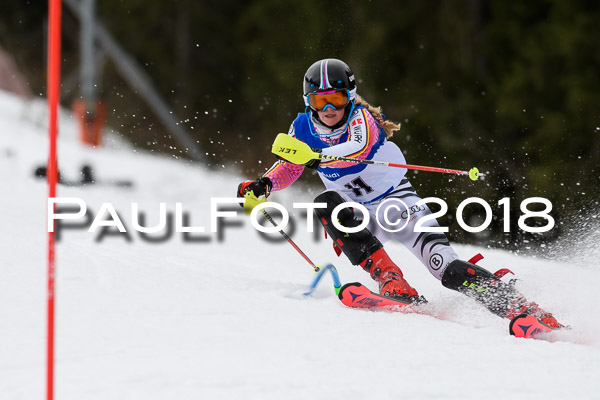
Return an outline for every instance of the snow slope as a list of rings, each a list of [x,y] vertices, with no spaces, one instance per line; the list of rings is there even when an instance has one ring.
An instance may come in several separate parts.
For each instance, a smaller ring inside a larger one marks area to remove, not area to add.
[[[237,226],[226,227],[220,241],[215,234],[204,234],[204,241],[186,242],[180,233],[158,243],[147,243],[131,227],[131,204],[136,202],[147,217],[146,226],[157,224],[161,201],[173,212],[178,201],[191,216],[190,225],[210,227],[210,197],[232,197],[242,176],[230,167],[211,172],[181,160],[143,154],[112,137],[104,148],[84,148],[76,141],[77,128],[67,111],[61,117],[59,164],[65,178],[74,179],[85,162],[95,167],[98,180],[131,179],[136,183],[130,190],[101,184],[74,188],[59,186],[58,196],[82,198],[94,215],[107,201],[118,211],[130,233],[130,240],[112,234],[97,242],[97,234],[80,229],[64,230],[57,249],[56,399],[330,399],[334,398],[417,399],[532,399],[600,399],[600,326],[599,261],[583,258],[577,263],[521,257],[504,251],[456,245],[457,252],[465,259],[480,251],[487,257],[481,263],[492,270],[508,266],[520,277],[522,291],[574,328],[553,342],[516,339],[508,335],[508,322],[492,315],[460,295],[443,288],[409,252],[397,245],[386,246],[412,284],[449,320],[443,321],[423,315],[363,311],[344,308],[334,295],[328,278],[310,299],[300,295],[314,275],[308,265],[287,243],[273,244],[263,240],[240,213]],[[33,177],[34,168],[45,163],[47,149],[45,103],[24,101],[0,91],[0,177],[2,181],[0,255],[0,391],[2,399],[42,399],[45,389],[46,183]],[[374,290],[374,284],[362,270],[335,256],[326,240],[314,241],[301,223],[293,239],[318,263],[334,262],[344,282],[359,280]],[[294,187],[271,198],[291,208],[292,201],[311,201],[315,193],[298,183]],[[586,233],[597,240],[598,229]]]

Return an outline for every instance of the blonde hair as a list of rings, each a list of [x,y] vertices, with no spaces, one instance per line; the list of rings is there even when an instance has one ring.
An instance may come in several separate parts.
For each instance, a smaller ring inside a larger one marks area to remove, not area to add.
[[[363,98],[357,94],[355,98],[355,105],[357,106],[362,105],[372,114],[384,131],[386,135],[386,138],[391,138],[394,132],[400,130],[402,124],[388,120],[384,120],[381,107],[375,107],[371,105]]]

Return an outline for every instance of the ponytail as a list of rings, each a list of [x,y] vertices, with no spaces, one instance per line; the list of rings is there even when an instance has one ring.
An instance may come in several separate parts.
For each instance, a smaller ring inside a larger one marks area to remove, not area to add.
[[[363,98],[357,94],[355,98],[355,106],[363,105],[373,116],[377,121],[381,127],[384,131],[388,139],[392,137],[394,132],[400,130],[401,126],[400,123],[396,123],[392,121],[388,120],[384,120],[381,107],[375,107],[371,105]]]

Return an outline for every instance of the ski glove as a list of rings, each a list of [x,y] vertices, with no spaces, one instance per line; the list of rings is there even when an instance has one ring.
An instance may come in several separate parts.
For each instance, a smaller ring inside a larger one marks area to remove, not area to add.
[[[238,191],[237,196],[245,198],[245,202],[241,205],[244,209],[246,215],[250,215],[254,207],[266,201],[266,200],[269,195],[272,188],[272,184],[271,179],[264,177],[255,180],[242,182],[238,187]]]
[[[247,192],[252,192],[256,198],[263,196],[268,197],[272,188],[272,184],[271,180],[267,177],[262,177],[252,181],[250,180],[242,182],[238,187],[237,197],[246,197]]]

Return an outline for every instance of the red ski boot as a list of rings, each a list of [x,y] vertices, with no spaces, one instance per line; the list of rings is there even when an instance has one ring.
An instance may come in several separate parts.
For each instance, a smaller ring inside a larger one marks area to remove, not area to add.
[[[402,297],[409,298],[414,296],[418,298],[418,292],[408,284],[404,278],[402,273],[398,266],[391,260],[383,248],[380,248],[368,258],[359,265],[371,275],[372,279],[379,283],[379,291],[381,295],[395,297]]]

